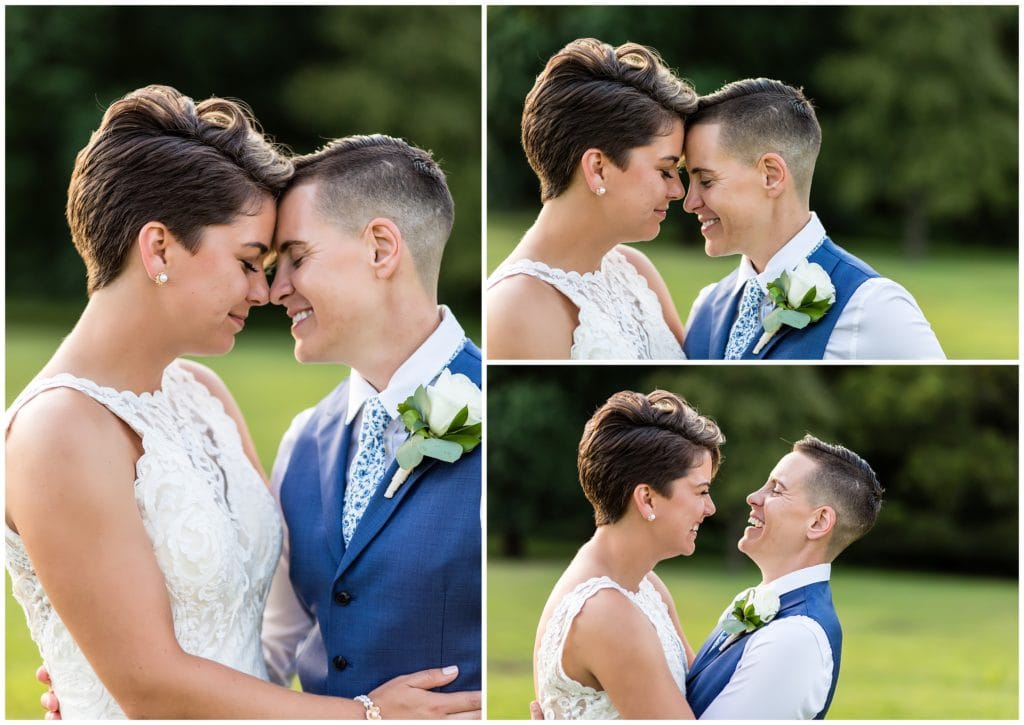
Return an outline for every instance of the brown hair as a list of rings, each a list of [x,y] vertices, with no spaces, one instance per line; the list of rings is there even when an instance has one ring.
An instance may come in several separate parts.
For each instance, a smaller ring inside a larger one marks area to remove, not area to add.
[[[586,497],[594,507],[596,525],[613,523],[623,517],[636,484],[646,483],[664,496],[671,496],[671,483],[697,465],[703,451],[711,455],[713,471],[717,472],[721,459],[719,447],[725,440],[717,424],[709,418],[702,416],[681,397],[663,390],[656,390],[648,395],[630,391],[618,392],[596,411],[587,423],[579,445],[578,466],[580,481]]]
[[[264,196],[277,196],[293,173],[290,162],[264,137],[247,105],[216,97],[197,103],[168,86],[152,85],[132,92],[110,105],[86,146],[78,153],[69,187],[66,213],[75,245],[87,266],[89,295],[118,277],[143,224],[159,220],[193,253],[198,248],[203,227],[228,223],[240,214],[256,214]]]
[[[619,168],[626,169],[631,149],[649,144],[655,136],[669,134],[675,122],[696,108],[697,95],[692,87],[669,70],[655,50],[635,43],[626,43],[615,48],[592,37],[571,42],[549,60],[526,98],[522,119],[522,144],[530,164],[540,180],[542,202],[558,196],[568,188],[583,153],[590,148],[599,148]]]
[[[817,473],[807,485],[807,496],[812,506],[830,505],[836,511],[836,522],[829,548],[832,558],[872,529],[880,512],[884,490],[881,486],[874,471],[866,461],[854,452],[842,446],[827,443],[809,434],[794,444],[793,451],[801,453],[814,461],[817,466]]]
[[[427,291],[436,291],[443,252],[454,222],[454,204],[444,173],[429,152],[411,145],[404,140],[380,134],[351,136],[335,140],[316,152],[293,159],[296,171],[292,186],[309,181],[319,182],[317,204],[321,214],[350,233],[357,233],[374,217],[388,218],[395,223],[409,249],[421,281]]]
[[[701,124],[720,124],[723,149],[730,155],[745,163],[753,164],[765,153],[774,152],[782,156],[793,175],[798,191],[809,197],[814,168],[821,144],[821,129],[811,102],[804,95],[802,90],[776,80],[758,78],[732,82],[715,92],[700,98],[695,112],[687,116],[686,122],[691,127]]]

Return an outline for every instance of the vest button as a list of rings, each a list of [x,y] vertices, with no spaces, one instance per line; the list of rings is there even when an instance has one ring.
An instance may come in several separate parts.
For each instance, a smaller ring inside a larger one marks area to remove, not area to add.
[[[345,669],[348,665],[347,661],[344,657],[340,656],[335,656],[332,661],[333,665],[336,670],[341,671]]]
[[[334,592],[334,602],[342,606],[346,606],[350,603],[352,599],[351,595],[347,592],[344,591]]]

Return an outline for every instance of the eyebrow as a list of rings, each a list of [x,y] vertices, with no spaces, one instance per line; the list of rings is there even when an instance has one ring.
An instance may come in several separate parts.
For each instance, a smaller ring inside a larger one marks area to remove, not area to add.
[[[269,253],[270,249],[268,246],[260,242],[254,242],[247,242],[242,246],[255,248],[259,250],[261,254],[265,254]]]
[[[706,169],[701,167],[695,167],[692,169],[687,169],[688,173],[695,175],[703,173],[714,173],[710,169]]]
[[[661,160],[669,161],[675,164],[679,163],[681,157],[674,155],[668,155],[661,157]]]
[[[300,240],[287,240],[276,246],[278,254],[283,254],[287,252],[291,247],[298,245],[304,245],[307,243]]]

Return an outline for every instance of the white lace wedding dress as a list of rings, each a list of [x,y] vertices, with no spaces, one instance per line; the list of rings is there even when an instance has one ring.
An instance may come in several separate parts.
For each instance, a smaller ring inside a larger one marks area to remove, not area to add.
[[[579,683],[569,677],[563,667],[563,651],[571,625],[587,600],[602,589],[614,589],[620,592],[644,613],[654,626],[662,646],[669,669],[681,692],[685,694],[687,658],[682,642],[672,622],[666,605],[655,588],[646,578],[642,580],[638,592],[630,592],[606,576],[586,580],[564,597],[547,623],[537,655],[537,674],[538,698],[546,719],[597,720],[622,718],[606,692]]]
[[[282,527],[274,499],[244,453],[237,427],[214,396],[177,362],[164,371],[161,390],[149,395],[118,391],[66,374],[34,381],[17,398],[4,416],[4,431],[8,430],[18,409],[41,392],[58,387],[77,389],[102,404],[140,435],[144,452],[136,464],[135,500],[167,585],[176,638],[185,651],[267,680],[260,639],[263,609],[281,549]],[[23,608],[33,637],[48,669],[65,719],[124,718],[124,713],[100,681],[53,608],[16,533],[5,527],[7,562],[15,597]]]
[[[521,260],[499,266],[488,280],[488,289],[507,277],[524,274],[537,278],[553,286],[577,306],[579,323],[574,331],[570,357],[579,360],[677,360],[685,358],[679,343],[666,324],[660,302],[643,277],[621,252],[614,249],[604,256],[599,270],[582,274],[553,268],[542,262],[531,260]]]

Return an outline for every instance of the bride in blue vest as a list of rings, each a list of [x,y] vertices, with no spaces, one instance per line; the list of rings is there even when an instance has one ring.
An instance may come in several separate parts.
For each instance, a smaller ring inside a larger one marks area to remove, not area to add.
[[[717,426],[670,392],[657,391],[646,396],[631,392],[616,393],[587,423],[579,448],[580,482],[595,511],[597,531],[579,552],[553,590],[541,618],[534,649],[535,702],[530,706],[534,719],[690,719],[822,719],[828,711],[838,682],[842,637],[829,586],[832,559],[872,527],[880,509],[882,490],[869,465],[850,450],[806,436],[778,463],[763,486],[746,497],[752,514],[738,546],[761,569],[762,583],[739,593],[723,612],[718,625],[695,656],[684,635],[671,595],[652,569],[659,560],[693,553],[701,521],[716,510],[710,498],[711,482],[717,470],[723,438]]]
[[[657,237],[671,203],[682,198],[684,192],[678,169],[682,154],[683,116],[696,108],[696,93],[689,84],[672,74],[654,50],[631,42],[614,48],[595,39],[579,39],[568,44],[549,60],[525,101],[522,122],[522,145],[541,186],[542,211],[516,247],[489,278],[487,296],[487,351],[490,359],[559,359],[676,360],[682,357],[683,326],[663,279],[645,255],[624,243],[648,241]]]

